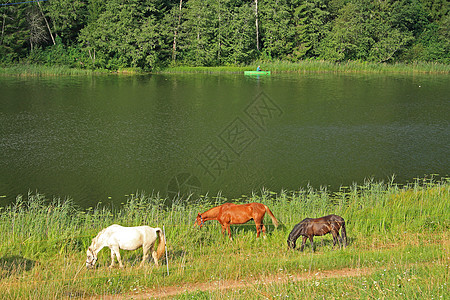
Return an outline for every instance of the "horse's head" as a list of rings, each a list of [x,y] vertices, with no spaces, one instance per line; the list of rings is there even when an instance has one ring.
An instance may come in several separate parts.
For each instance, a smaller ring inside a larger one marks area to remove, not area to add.
[[[296,242],[295,241],[288,238],[287,243],[288,245],[288,249],[290,249],[294,250],[296,246]]]
[[[87,251],[86,267],[89,268],[93,268],[97,260],[97,256],[90,246]]]
[[[194,226],[197,225],[201,228],[203,226],[204,222],[202,215],[200,213],[197,215],[196,222],[195,221]]]

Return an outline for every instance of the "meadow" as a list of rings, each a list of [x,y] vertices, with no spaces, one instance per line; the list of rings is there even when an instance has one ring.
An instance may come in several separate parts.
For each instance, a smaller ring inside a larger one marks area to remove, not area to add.
[[[14,204],[0,209],[0,229],[3,235],[0,247],[0,296],[5,299],[31,299],[107,297],[115,295],[119,298],[130,299],[164,296],[181,299],[267,299],[312,298],[316,299],[403,298],[428,298],[441,299],[448,295],[450,250],[450,178],[431,178],[418,179],[408,185],[399,185],[394,182],[375,182],[371,180],[332,192],[323,189],[315,190],[308,187],[303,190],[273,192],[264,190],[238,199],[204,196],[197,199],[178,199],[170,203],[158,196],[139,192],[129,196],[128,201],[119,207],[96,206],[84,210],[79,208],[69,199],[49,199],[38,193],[18,196]],[[141,250],[121,252],[125,267],[109,269],[110,253],[107,247],[100,252],[96,269],[90,270],[85,268],[86,250],[98,231],[114,223],[129,226],[146,225],[165,228],[168,260],[161,259],[162,266],[156,267],[151,260],[143,269],[138,267],[142,254]],[[229,200],[239,203],[261,202],[267,205],[282,224],[277,229],[272,225],[269,217],[264,218],[268,230],[267,239],[256,238],[254,222],[232,226],[233,242],[223,237],[217,221],[210,221],[201,229],[193,226],[197,213]],[[341,215],[346,221],[349,246],[344,249],[333,249],[331,236],[315,237],[316,252],[312,254],[308,244],[304,252],[287,250],[286,238],[293,226],[306,217],[318,217],[332,213]],[[171,288],[180,289],[172,295],[160,292]]]

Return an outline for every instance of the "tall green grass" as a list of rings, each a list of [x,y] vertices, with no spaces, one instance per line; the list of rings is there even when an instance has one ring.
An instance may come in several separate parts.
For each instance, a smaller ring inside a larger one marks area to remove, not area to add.
[[[267,217],[268,239],[256,239],[254,222],[242,225],[232,225],[233,242],[223,237],[216,221],[207,222],[201,230],[192,226],[197,214],[230,199],[205,196],[187,201],[179,199],[166,207],[166,200],[158,195],[139,193],[130,195],[127,202],[121,207],[112,209],[98,205],[85,210],[80,209],[69,199],[47,199],[44,195],[33,193],[18,197],[14,204],[0,209],[0,231],[2,235],[0,246],[0,293],[7,298],[34,298],[39,299],[142,292],[150,288],[216,280],[244,279],[248,280],[261,276],[289,272],[297,273],[349,268],[394,268],[400,265],[425,264],[444,260],[449,244],[450,212],[449,177],[437,181],[432,178],[418,180],[406,186],[400,186],[392,182],[387,183],[367,181],[361,185],[346,186],[336,193],[308,188],[297,191],[282,191],[278,193],[263,190],[248,197],[232,200],[239,203],[255,201],[265,203],[283,225],[276,230]],[[147,225],[164,228],[166,233],[170,275],[167,272],[165,259],[162,267],[155,267],[151,261],[142,269],[136,268],[142,257],[141,250],[122,252],[126,269],[108,269],[110,258],[109,250],[105,249],[100,252],[97,269],[87,270],[84,265],[86,250],[94,236],[102,229],[114,223],[126,226]],[[297,251],[287,251],[286,242],[287,236],[294,225],[306,217],[318,217],[331,213],[341,215],[346,220],[349,245],[345,250],[332,251],[332,241],[330,236],[315,239],[316,253],[312,254],[307,246],[303,255]],[[287,286],[274,287],[295,296]],[[442,271],[438,268],[429,272],[438,272],[436,280],[441,281]],[[342,291],[336,282],[336,288],[330,289],[336,294]],[[365,295],[360,288],[357,295]]]
[[[352,235],[385,234],[401,232],[415,232],[426,230],[449,229],[450,223],[450,208],[448,179],[437,182],[432,179],[421,179],[412,184],[402,187],[394,183],[375,182],[368,180],[364,184],[341,188],[340,192],[330,193],[325,190],[315,190],[311,188],[297,191],[282,191],[278,193],[263,190],[261,193],[238,199],[231,199],[237,203],[262,202],[269,206],[277,218],[286,228],[291,228],[305,217],[317,217],[333,213],[343,216]],[[18,196],[15,204],[0,209],[0,230],[6,234],[5,244],[17,247],[33,256],[33,251],[29,251],[27,245],[38,244],[35,242],[56,243],[60,241],[65,244],[67,240],[80,241],[93,236],[101,229],[116,222],[125,226],[135,226],[146,224],[155,227],[165,225],[173,232],[174,238],[179,239],[196,231],[191,228],[197,214],[228,200],[223,198],[206,196],[187,202],[182,199],[177,200],[169,207],[165,206],[166,200],[158,195],[147,195],[143,193],[132,194],[122,207],[114,209],[98,205],[85,210],[78,209],[70,199],[46,199],[44,195],[29,193],[26,197]],[[235,231],[246,230],[254,231],[254,224],[250,222],[245,225],[235,226]],[[210,222],[211,227],[217,227],[215,222]],[[65,245],[68,249],[77,250],[69,245]],[[174,239],[173,243],[182,242]]]
[[[265,70],[269,70],[275,73],[281,73],[285,72],[296,73],[304,73],[308,72],[317,73],[327,72],[346,73],[396,73],[413,74],[417,73],[450,74],[450,65],[437,63],[426,62],[404,63],[397,63],[393,64],[352,61],[344,62],[335,62],[312,60],[304,60],[296,62],[283,61],[279,60],[271,60],[269,61],[256,61],[249,65],[228,66],[206,67],[178,66],[173,66],[156,70],[155,73],[177,73],[230,74],[240,74],[247,70],[255,70],[259,64]],[[0,76],[49,76],[72,75],[89,75],[103,73],[111,73],[111,71],[105,70],[92,70],[72,68],[64,66],[48,66],[32,64],[18,64],[12,66],[0,67]],[[142,70],[135,68],[125,68],[117,71],[116,73],[123,74],[137,74],[142,73]]]
[[[410,74],[421,73],[450,74],[450,65],[437,63],[420,62],[412,63],[397,63],[393,64],[352,61],[344,62],[335,62],[312,60],[305,60],[294,62],[272,60],[270,61],[257,61],[252,64],[243,66],[198,67],[180,66],[166,68],[161,71],[163,73],[241,73],[247,70],[255,70],[259,64],[263,70],[269,70],[275,73],[281,73],[285,72],[298,73],[316,72],[357,73],[399,73]]]
[[[48,66],[32,64],[20,64],[7,67],[0,67],[0,76],[31,76],[29,77],[38,76],[51,76],[74,75],[90,75],[98,73],[105,73],[105,71],[99,70],[94,71],[92,70],[72,68],[65,66]]]

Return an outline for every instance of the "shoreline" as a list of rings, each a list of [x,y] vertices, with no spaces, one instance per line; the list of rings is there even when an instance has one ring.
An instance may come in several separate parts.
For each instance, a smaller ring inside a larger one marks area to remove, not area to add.
[[[430,62],[402,63],[389,64],[385,63],[377,63],[353,61],[333,63],[335,62],[308,60],[297,62],[296,63],[280,61],[257,61],[249,65],[243,66],[221,66],[209,67],[175,66],[163,68],[152,72],[143,72],[138,68],[131,68],[115,70],[95,70],[72,68],[64,66],[48,66],[40,65],[18,64],[11,66],[0,66],[0,76],[22,76],[27,77],[77,75],[102,75],[109,74],[133,76],[133,75],[154,74],[175,74],[179,73],[188,74],[240,74],[247,70],[256,70],[256,66],[261,65],[264,70],[270,70],[273,74],[282,73],[311,73],[376,74],[415,74],[446,75],[450,74],[450,65]]]

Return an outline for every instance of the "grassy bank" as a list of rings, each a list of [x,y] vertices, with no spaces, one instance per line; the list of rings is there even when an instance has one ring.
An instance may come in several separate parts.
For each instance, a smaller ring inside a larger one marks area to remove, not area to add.
[[[394,64],[380,63],[362,62],[352,61],[339,63],[313,60],[307,60],[294,63],[282,61],[259,61],[247,66],[232,66],[210,67],[191,67],[183,66],[166,68],[161,73],[241,73],[247,70],[255,70],[259,64],[263,70],[269,70],[275,73],[291,72],[292,73],[320,73],[325,72],[348,73],[390,73],[413,74],[417,73],[446,74],[450,74],[450,65],[435,63],[398,63]]]
[[[89,75],[103,73],[107,72],[100,70],[95,70],[97,71],[83,69],[71,68],[64,66],[50,66],[27,64],[19,64],[14,66],[4,67],[0,67],[0,76],[51,76],[74,75]]]
[[[366,298],[370,295],[389,298],[402,297],[416,298],[418,289],[438,299],[443,293],[443,283],[448,284],[449,275],[448,264],[450,217],[450,180],[446,178],[438,182],[424,179],[404,187],[391,183],[378,183],[370,182],[343,189],[338,193],[310,190],[276,193],[264,191],[237,202],[264,202],[284,225],[276,229],[271,226],[270,218],[266,218],[269,233],[267,239],[256,239],[254,222],[233,227],[234,242],[222,237],[217,221],[208,222],[201,230],[192,226],[197,214],[226,199],[204,197],[188,204],[180,200],[168,208],[163,206],[164,199],[144,194],[132,195],[122,207],[115,209],[97,206],[86,210],[77,209],[71,201],[56,199],[50,201],[41,195],[33,194],[17,198],[16,204],[0,209],[0,227],[3,237],[0,246],[0,292],[4,298],[25,298],[42,299],[68,297],[83,297],[108,294],[138,295],[149,292],[152,288],[234,280],[250,282],[253,286],[232,290],[215,290],[182,294],[180,298],[202,297],[225,298],[257,298],[280,295],[296,298],[310,296],[331,295],[336,298]],[[108,249],[101,250],[97,269],[87,270],[84,265],[86,249],[99,230],[114,223],[129,226],[146,224],[155,227],[165,227],[169,260],[169,275],[165,259],[162,267],[155,267],[151,261],[143,269],[137,268],[142,256],[141,250],[121,252],[126,269],[108,269],[110,254]],[[305,217],[316,217],[332,213],[339,214],[346,220],[349,245],[346,249],[333,250],[331,236],[315,239],[316,253],[312,254],[308,246],[304,253],[286,250],[286,238],[293,226]],[[347,280],[336,278],[310,279],[296,282],[289,279],[291,275],[308,274],[343,269],[356,270],[371,269]],[[262,285],[259,279],[267,276],[285,279]]]
[[[424,62],[420,63],[398,63],[394,64],[361,62],[353,61],[337,63],[324,61],[310,60],[305,60],[294,63],[283,61],[257,61],[250,65],[242,66],[195,67],[185,66],[168,67],[154,73],[192,73],[215,74],[240,74],[247,70],[255,70],[259,64],[265,70],[270,70],[274,73],[323,73],[327,72],[336,73],[373,73],[426,74],[450,74],[450,65]],[[132,68],[120,69],[115,72],[104,70],[91,70],[71,68],[62,66],[50,66],[22,64],[18,65],[5,67],[0,67],[0,76],[50,76],[73,75],[86,75],[112,73],[123,74],[143,74],[139,68]]]

